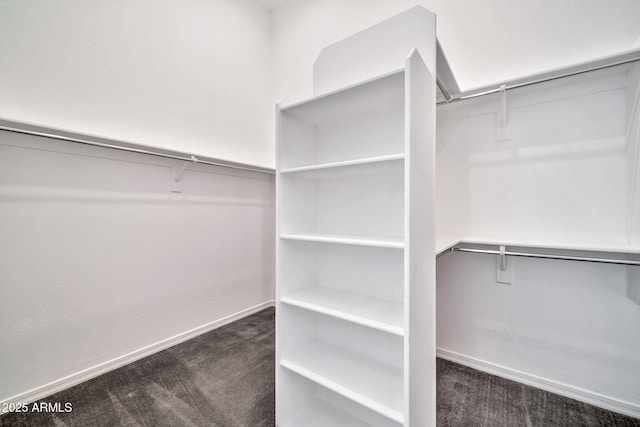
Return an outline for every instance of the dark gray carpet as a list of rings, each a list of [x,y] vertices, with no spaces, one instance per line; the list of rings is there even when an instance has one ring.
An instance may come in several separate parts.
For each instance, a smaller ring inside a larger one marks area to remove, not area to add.
[[[275,422],[274,369],[274,309],[268,309],[238,321],[51,396],[45,400],[49,402],[72,402],[73,412],[52,414],[32,413],[13,413],[0,416],[0,426],[172,426],[215,426],[226,427],[273,426]]]
[[[73,404],[72,413],[13,413],[0,416],[0,426],[183,426],[258,427],[274,425],[274,309],[268,309],[49,397],[46,402],[69,402]],[[438,359],[438,427],[556,427],[601,427],[605,426],[640,427],[640,420],[630,418],[453,363]]]
[[[640,420],[631,418],[564,397],[447,361],[438,359],[437,371],[437,421],[439,427],[463,427],[489,426],[512,427],[598,427],[602,426],[629,427],[640,427]]]

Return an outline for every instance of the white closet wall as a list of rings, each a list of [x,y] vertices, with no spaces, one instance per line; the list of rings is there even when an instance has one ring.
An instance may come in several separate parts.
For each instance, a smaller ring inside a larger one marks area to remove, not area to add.
[[[525,246],[638,251],[638,242],[630,231],[637,223],[635,187],[638,170],[634,119],[638,114],[630,109],[637,101],[637,66],[627,65],[507,92],[508,120],[513,138],[502,142],[496,139],[497,116],[500,112],[500,94],[438,107],[437,212],[439,247],[445,247],[455,233],[464,233],[453,239]],[[638,268],[566,261],[508,258],[514,276],[511,284],[496,283],[496,260],[494,256],[453,253],[438,259],[438,348],[441,356],[636,416],[640,415],[640,340],[640,306],[627,296]]]
[[[500,104],[499,95],[438,107],[438,165],[440,196],[438,210],[443,230],[451,228],[451,218],[462,219],[465,229],[459,239],[507,243],[521,242],[569,247],[589,246],[600,247],[626,245],[627,241],[627,70],[608,70],[508,92],[508,120],[512,135],[511,141],[496,140],[496,122]],[[440,247],[449,243],[440,239]],[[444,233],[438,237],[444,239],[449,233]]]
[[[275,164],[275,128],[269,76],[270,28],[270,13],[255,0],[223,0],[170,2],[149,0],[132,1],[124,0],[100,1],[66,0],[62,2],[7,0],[0,4],[0,117],[200,155],[269,167]]]
[[[237,317],[236,315],[268,306],[273,298],[274,240],[274,176],[191,163],[183,176],[182,193],[172,193],[173,167],[182,167],[182,162],[0,131],[0,325],[0,402],[10,398],[20,402],[38,398],[154,352]]]

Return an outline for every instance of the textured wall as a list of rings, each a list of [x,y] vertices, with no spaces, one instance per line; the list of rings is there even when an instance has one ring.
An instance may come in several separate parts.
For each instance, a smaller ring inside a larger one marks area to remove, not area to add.
[[[0,343],[0,401],[118,357],[273,299],[274,229],[274,176],[192,164],[183,177],[183,193],[171,193],[172,168],[181,162],[9,133],[0,131]]]
[[[31,1],[7,0],[0,2],[0,91],[0,117],[160,147],[234,161],[272,167],[275,159],[273,109],[269,82],[270,14],[254,0],[162,1],[94,0]]]

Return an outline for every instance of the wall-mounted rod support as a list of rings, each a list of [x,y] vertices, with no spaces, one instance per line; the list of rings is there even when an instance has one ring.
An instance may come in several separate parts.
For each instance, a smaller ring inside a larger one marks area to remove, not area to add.
[[[506,259],[506,248],[503,244],[502,246],[501,244],[499,254],[500,252],[500,269],[501,271],[505,271],[506,269],[507,260]]]
[[[180,182],[186,170],[188,164],[189,163],[185,161],[180,169],[174,178],[175,183],[176,182]],[[194,156],[192,155],[190,160],[194,163],[198,163],[198,159]]]
[[[506,127],[508,126],[507,117],[507,107],[506,88],[506,84],[505,86],[504,84],[500,86],[501,100],[501,121],[500,126],[502,127]]]
[[[622,265],[640,266],[640,261],[609,258],[586,257],[562,255],[520,252],[496,250],[467,248],[457,247],[452,247],[442,253],[460,252],[506,256],[524,257],[561,260],[576,261],[602,263]],[[502,249],[505,246],[501,246]]]
[[[189,162],[184,161],[182,166],[175,166],[171,169],[173,169],[173,173],[172,192],[178,192],[176,193],[182,192],[182,180],[187,168]],[[198,163],[198,159],[192,155],[190,160],[193,164]]]
[[[497,119],[497,124],[496,139],[499,141],[505,141],[511,139],[511,133],[508,121],[507,106],[507,99],[506,88],[505,84],[500,86],[501,100],[501,104]]]

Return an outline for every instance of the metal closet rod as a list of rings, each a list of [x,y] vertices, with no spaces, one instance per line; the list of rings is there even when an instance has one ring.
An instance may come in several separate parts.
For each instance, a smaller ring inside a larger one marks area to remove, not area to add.
[[[237,164],[232,164],[211,160],[207,160],[201,159],[196,156],[185,154],[174,154],[164,153],[143,148],[138,148],[120,145],[116,141],[108,142],[101,142],[89,139],[79,138],[72,136],[64,135],[53,130],[49,131],[34,130],[11,126],[0,125],[0,130],[10,132],[22,134],[42,137],[64,141],[105,148],[165,158],[228,168],[267,174],[275,175],[275,170],[264,168],[265,169]],[[16,123],[13,125],[20,125]]]
[[[624,265],[640,266],[640,261],[616,259],[605,258],[587,257],[560,255],[532,253],[524,252],[505,251],[504,255],[509,256],[535,258],[561,260],[589,262]],[[459,252],[473,253],[495,255],[503,255],[499,250],[478,249],[455,247],[455,246],[446,250],[442,253]]]
[[[599,65],[591,66],[587,68],[579,68],[575,71],[562,73],[545,77],[543,76],[537,78],[534,76],[529,80],[523,81],[517,80],[504,84],[505,90],[514,89],[547,82],[600,70],[635,62],[640,61],[640,51],[635,51],[628,54],[632,56]],[[448,104],[497,93],[501,91],[501,85],[495,88],[489,89],[483,89],[473,90],[465,94],[464,92],[453,95],[448,93],[440,87],[440,82],[437,80],[438,86],[442,91],[446,101],[437,102],[438,105]]]

